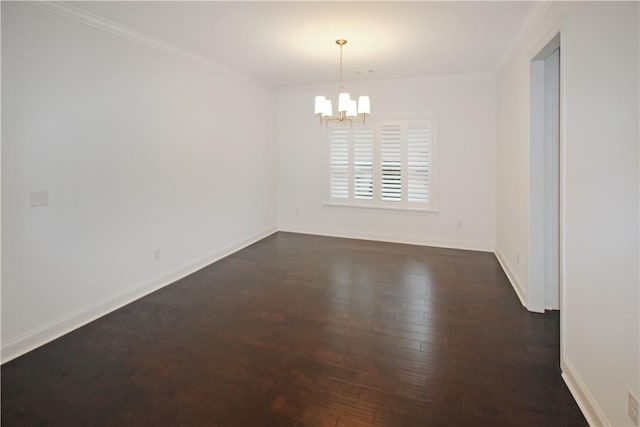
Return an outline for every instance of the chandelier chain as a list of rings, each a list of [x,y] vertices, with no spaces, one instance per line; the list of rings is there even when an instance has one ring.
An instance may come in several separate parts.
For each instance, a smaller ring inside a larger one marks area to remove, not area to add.
[[[339,85],[339,89],[341,92],[344,88],[343,83],[343,44],[340,44],[340,72]]]

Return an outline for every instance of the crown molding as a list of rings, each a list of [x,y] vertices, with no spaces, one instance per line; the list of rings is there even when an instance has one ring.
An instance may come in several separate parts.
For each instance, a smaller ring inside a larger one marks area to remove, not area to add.
[[[496,65],[493,72],[498,73],[504,67],[515,52],[517,48],[540,20],[550,7],[554,1],[536,1],[529,10],[520,28],[512,40],[509,46]]]
[[[106,18],[62,1],[31,1],[23,0],[22,2],[29,5],[111,34],[147,47],[199,65],[211,71],[232,79],[273,91],[273,87],[263,82],[242,74],[190,51],[145,33],[115,22]]]

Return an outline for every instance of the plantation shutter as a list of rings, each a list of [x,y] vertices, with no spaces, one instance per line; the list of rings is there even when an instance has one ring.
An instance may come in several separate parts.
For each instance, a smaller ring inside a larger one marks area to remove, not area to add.
[[[374,155],[374,142],[375,134],[372,127],[363,127],[359,128],[353,128],[353,156],[354,160],[353,169],[353,178],[354,198],[369,200],[373,199],[374,189],[374,171],[373,167]]]
[[[433,179],[434,145],[436,118],[430,117],[425,119],[380,121],[365,126],[350,124],[339,124],[329,127],[329,185],[328,196],[338,204],[366,207],[425,210],[434,209]]]
[[[349,128],[341,127],[336,126],[329,129],[329,142],[330,148],[329,152],[330,170],[330,197],[340,199],[349,199]]]
[[[408,123],[407,138],[407,173],[408,187],[407,196],[409,202],[430,203],[431,149],[431,120],[426,121],[417,121]]]
[[[402,125],[400,122],[382,122],[379,127],[380,149],[380,196],[382,201],[400,202],[402,198]]]

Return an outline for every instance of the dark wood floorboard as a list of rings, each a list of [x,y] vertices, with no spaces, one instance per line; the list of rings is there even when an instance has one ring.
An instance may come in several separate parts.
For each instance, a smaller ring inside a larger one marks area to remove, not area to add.
[[[559,313],[533,314],[523,309],[493,254],[487,253],[282,233],[277,233],[204,269],[2,366],[2,426],[354,426],[583,426],[587,424],[561,378],[559,368]]]

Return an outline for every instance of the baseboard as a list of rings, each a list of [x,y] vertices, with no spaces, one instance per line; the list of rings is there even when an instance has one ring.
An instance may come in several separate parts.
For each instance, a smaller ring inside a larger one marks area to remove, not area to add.
[[[520,301],[523,306],[528,309],[527,302],[523,291],[520,283],[515,274],[513,273],[505,259],[499,250],[496,247],[495,254],[497,259]]]
[[[611,426],[597,402],[577,373],[570,362],[564,359],[561,363],[562,373],[562,377],[564,381],[590,426],[595,427],[607,427]]]
[[[0,351],[2,364],[7,362],[68,333],[136,300],[144,296],[170,284],[210,264],[244,248],[276,232],[277,227],[270,227],[257,233],[231,243],[212,253],[169,274],[134,287],[129,291],[108,297],[38,327],[20,336],[3,343]]]
[[[381,233],[334,229],[280,224],[279,231],[334,237],[354,239],[358,239],[396,243],[435,247],[490,252],[494,251],[493,243],[456,241],[431,239],[414,236],[406,236]]]

